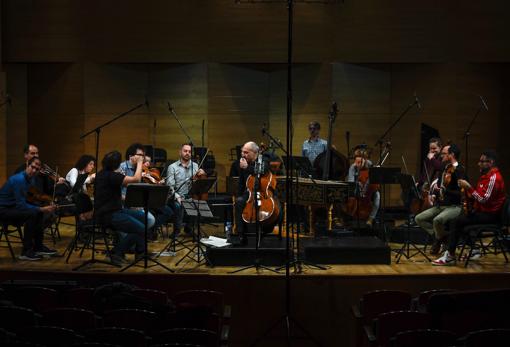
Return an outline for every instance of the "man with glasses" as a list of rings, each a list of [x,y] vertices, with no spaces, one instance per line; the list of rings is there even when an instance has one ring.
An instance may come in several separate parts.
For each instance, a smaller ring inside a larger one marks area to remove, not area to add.
[[[455,251],[460,237],[463,233],[466,226],[476,224],[495,224],[499,222],[502,208],[506,199],[504,181],[502,176],[497,166],[497,154],[491,150],[487,150],[482,153],[478,163],[481,175],[477,183],[474,187],[466,180],[460,178],[458,181],[459,186],[463,189],[467,196],[473,203],[473,210],[466,213],[453,220],[451,224],[451,232],[448,239],[448,249],[444,252],[443,256],[432,262],[433,265],[446,266],[455,264]]]
[[[302,146],[302,155],[308,158],[313,166],[315,160],[317,156],[327,150],[327,141],[319,137],[320,133],[320,125],[317,121],[313,121],[309,123],[308,129],[311,136],[306,140],[305,140]]]
[[[442,244],[446,243],[448,235],[448,231],[445,227],[448,223],[459,216],[462,212],[461,201],[461,194],[458,182],[461,179],[465,179],[465,168],[457,161],[460,157],[460,150],[457,145],[451,144],[443,147],[441,151],[441,158],[444,167],[442,173],[437,180],[434,180],[431,184],[429,197],[432,207],[415,216],[415,223],[435,238],[429,254],[436,255],[440,253]]]
[[[42,255],[54,255],[57,251],[47,248],[43,243],[43,234],[48,218],[56,209],[56,205],[40,206],[27,202],[27,194],[30,188],[34,186],[35,182],[35,178],[41,168],[41,160],[36,156],[34,156],[27,161],[25,170],[11,176],[0,190],[0,220],[14,224],[24,224],[23,241],[23,248],[22,253],[19,259],[33,261],[42,259]]]

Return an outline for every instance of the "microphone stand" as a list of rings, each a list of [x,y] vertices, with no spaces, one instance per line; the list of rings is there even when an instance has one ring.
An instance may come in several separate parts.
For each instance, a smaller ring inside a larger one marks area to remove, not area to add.
[[[96,161],[99,161],[99,147],[101,130],[105,127],[123,117],[144,106],[149,106],[147,101],[144,103],[138,104],[129,110],[120,114],[112,119],[102,124],[80,136],[80,139],[83,139],[88,136],[95,133],[96,135],[95,153]],[[93,218],[92,233],[92,254],[90,259],[84,262],[71,270],[76,271],[90,264],[101,263],[101,264],[114,265],[110,262],[96,259],[95,256],[95,248],[96,226],[97,226],[95,217]],[[94,199],[96,196],[96,186],[94,183],[94,193],[93,191]],[[104,235],[105,241],[106,244],[106,239]]]
[[[291,253],[293,254],[293,260],[289,262],[291,267],[292,265],[295,273],[301,273],[303,265],[314,268],[320,270],[326,270],[326,267],[321,266],[317,264],[309,262],[305,260],[300,258],[299,254],[300,248],[300,224],[298,221],[297,226],[297,237],[295,238],[295,242],[293,242],[293,249]],[[286,167],[291,166],[290,161],[294,162],[288,153],[280,142],[270,134],[270,132],[263,128],[263,134],[268,136],[271,141],[276,144],[279,149],[287,156],[287,160]],[[317,183],[313,178],[310,172],[298,162],[295,162],[297,169],[305,173],[310,179],[315,186]],[[297,181],[295,186],[296,196],[299,196],[299,177],[297,177]],[[286,265],[277,269],[277,271],[284,269]],[[291,189],[295,189],[292,186],[293,182],[291,182]],[[287,205],[287,210],[291,206]],[[293,231],[295,228],[289,228]],[[287,217],[287,224],[289,219]]]
[[[468,145],[470,134],[471,136],[471,129],[475,122],[478,116],[484,108],[488,111],[488,108],[482,97],[480,95],[481,103],[475,114],[472,119],[467,128],[464,134],[463,138],[465,141],[465,158],[466,166],[465,164],[466,175],[468,178],[469,154],[468,156],[469,149],[469,145]]]

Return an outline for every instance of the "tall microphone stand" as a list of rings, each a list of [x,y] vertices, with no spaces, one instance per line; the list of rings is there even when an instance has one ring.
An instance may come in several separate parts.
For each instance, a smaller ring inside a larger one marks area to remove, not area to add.
[[[463,138],[465,141],[465,158],[466,166],[465,164],[466,175],[468,178],[469,157],[468,152],[469,154],[469,145],[468,145],[470,134],[471,136],[471,129],[475,122],[478,116],[484,108],[487,112],[488,111],[488,107],[484,100],[482,96],[479,96],[481,101],[480,105],[468,126],[464,134]]]
[[[145,102],[137,105],[127,111],[122,113],[110,120],[102,124],[80,136],[80,140],[92,134],[96,134],[96,141],[95,156],[97,161],[99,161],[99,147],[101,130],[105,127],[123,117],[144,106],[149,106],[146,99]],[[95,216],[93,219],[92,232],[92,254],[90,259],[84,262],[71,270],[76,271],[90,264],[100,263],[114,266],[111,262],[100,260],[95,258],[95,250],[96,226],[96,220]],[[94,183],[94,190],[93,194],[95,200],[96,194],[96,186]]]

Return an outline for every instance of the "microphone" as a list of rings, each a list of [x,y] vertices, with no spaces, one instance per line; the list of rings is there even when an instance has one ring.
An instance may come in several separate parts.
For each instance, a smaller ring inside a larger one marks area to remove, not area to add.
[[[417,104],[418,109],[421,109],[421,105],[416,93],[415,91],[414,95],[415,99],[416,106]]]
[[[265,136],[266,134],[266,123],[263,123],[263,126],[261,132],[262,130],[262,135]]]
[[[170,112],[173,112],[174,111],[172,106],[168,100],[167,102],[168,108]]]
[[[12,100],[10,94],[6,94],[5,97],[5,101],[10,105],[8,106],[12,107]]]
[[[481,99],[482,104],[486,111],[488,111],[488,107],[484,99],[481,95],[479,95],[480,101]]]
[[[149,108],[150,105],[148,99],[146,95],[145,97],[145,102],[144,103],[147,108]]]
[[[331,112],[334,116],[335,115],[338,113],[338,106],[336,101],[335,100],[332,104],[331,108]]]

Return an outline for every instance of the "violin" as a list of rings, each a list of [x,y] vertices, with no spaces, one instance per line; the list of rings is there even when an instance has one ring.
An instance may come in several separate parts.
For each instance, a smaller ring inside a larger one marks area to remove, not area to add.
[[[452,164],[453,163],[448,163],[445,168],[442,174],[442,178],[441,183],[439,194],[439,200],[442,201],[444,200],[444,192],[451,182],[453,172],[454,173],[457,167]]]
[[[242,213],[243,220],[247,223],[255,223],[257,221],[263,225],[270,225],[276,223],[280,214],[280,209],[278,201],[274,193],[277,183],[276,177],[269,169],[265,170],[261,155],[259,156],[258,167],[259,173],[250,175],[246,182],[246,186],[249,193],[248,199]],[[258,205],[258,219],[257,216],[257,207]],[[255,203],[255,198],[257,201],[257,206]]]
[[[208,191],[200,193],[199,192],[195,193],[192,194],[192,199],[197,200],[208,200]],[[193,176],[193,180],[194,182],[198,180],[207,179],[207,174],[204,172],[198,172]]]
[[[161,178],[159,170],[155,168],[150,169],[146,167],[143,167],[142,176],[142,180],[144,183],[153,184],[160,184],[158,185],[164,184],[164,180]]]

